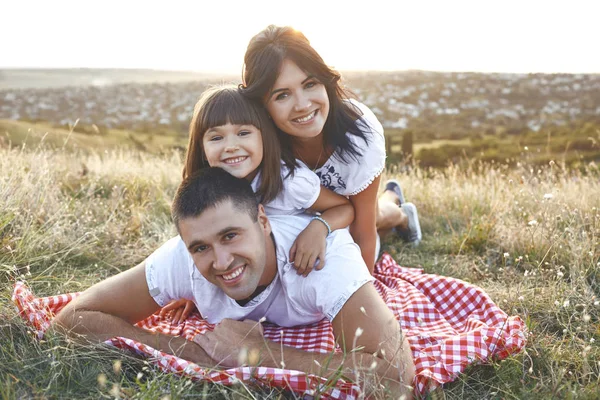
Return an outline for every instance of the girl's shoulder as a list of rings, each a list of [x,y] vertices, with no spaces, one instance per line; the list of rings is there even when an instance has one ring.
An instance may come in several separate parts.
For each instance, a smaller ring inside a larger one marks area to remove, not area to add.
[[[298,160],[297,165],[292,174],[282,161],[281,170],[281,174],[283,182],[283,189],[274,200],[264,205],[267,215],[280,215],[301,214],[315,203],[320,193],[320,182],[319,177],[302,162]]]
[[[296,160],[297,165],[292,174],[287,167],[282,164],[282,168],[283,190],[288,196],[292,196],[298,199],[304,199],[304,203],[313,201],[308,205],[312,205],[318,196],[320,189],[320,180],[316,173],[313,171],[300,160]]]

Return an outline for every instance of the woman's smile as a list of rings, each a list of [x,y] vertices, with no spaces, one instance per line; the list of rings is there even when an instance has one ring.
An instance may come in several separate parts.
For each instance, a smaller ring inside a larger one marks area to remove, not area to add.
[[[276,126],[282,131],[291,136],[299,138],[314,138],[322,132],[329,113],[330,104],[325,86],[316,78],[308,74],[291,61],[286,59],[283,62],[278,76],[268,98],[266,100],[265,106]]]
[[[301,124],[305,124],[310,122],[314,120],[315,117],[318,112],[318,108],[317,110],[315,110],[309,114],[305,116],[293,119],[293,122]]]

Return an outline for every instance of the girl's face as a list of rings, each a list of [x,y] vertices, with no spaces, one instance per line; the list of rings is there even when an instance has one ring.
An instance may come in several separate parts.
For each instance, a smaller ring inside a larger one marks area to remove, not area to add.
[[[259,129],[252,125],[243,125],[227,124],[209,129],[203,136],[203,146],[205,155],[208,162],[211,167],[220,167],[236,177],[252,180],[256,175],[263,158],[263,148],[262,135]]]
[[[302,139],[309,139],[318,136],[323,130],[329,111],[329,101],[325,86],[314,77],[309,76],[294,63],[286,59],[282,64],[279,75],[273,87],[266,97],[265,106],[276,126],[287,134]]]

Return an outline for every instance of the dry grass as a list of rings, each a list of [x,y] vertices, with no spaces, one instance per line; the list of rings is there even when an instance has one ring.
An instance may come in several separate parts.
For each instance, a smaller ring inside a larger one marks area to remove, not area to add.
[[[459,277],[483,287],[506,312],[522,316],[532,332],[525,352],[505,361],[472,368],[444,391],[448,398],[597,398],[600,381],[600,253],[597,246],[600,233],[600,173],[594,164],[578,170],[567,170],[557,163],[533,171],[525,160],[517,169],[495,164],[452,167],[437,171],[417,169],[409,173],[387,173],[401,180],[406,197],[418,205],[425,239],[416,250],[393,240],[385,245],[403,265],[422,265],[427,272]],[[216,388],[165,375],[140,360],[116,351],[81,348],[59,338],[48,338],[44,344],[35,341],[10,304],[11,281],[23,274],[39,296],[78,291],[103,278],[137,264],[174,233],[169,214],[169,203],[181,176],[181,162],[179,154],[158,155],[119,150],[79,153],[45,149],[29,150],[1,148],[0,153],[0,299],[0,398],[44,397],[69,398],[126,397],[177,398],[189,395],[244,398],[252,396],[245,390]],[[122,359],[123,371],[115,373],[112,362]],[[257,396],[276,398],[286,394],[271,391]]]
[[[418,205],[426,240],[415,252],[389,242],[389,249],[403,265],[421,264],[428,272],[458,277],[483,287],[504,310],[525,320],[531,331],[526,351],[513,359],[485,368],[474,368],[463,378],[447,387],[446,396],[452,398],[600,398],[600,392],[600,259],[600,175],[597,166],[590,164],[580,170],[567,170],[554,162],[546,167],[534,169],[523,163],[514,170],[502,165],[479,164],[466,167],[450,167],[441,171],[416,170],[400,177],[407,199]]]

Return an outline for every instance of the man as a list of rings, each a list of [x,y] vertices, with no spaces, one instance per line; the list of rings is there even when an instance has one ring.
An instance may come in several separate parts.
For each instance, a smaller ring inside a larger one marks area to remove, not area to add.
[[[288,259],[289,250],[296,237],[311,220],[310,216],[284,216],[267,218],[247,181],[236,178],[218,168],[210,168],[181,183],[174,200],[171,213],[181,237],[171,239],[141,264],[93,286],[63,309],[53,323],[70,334],[82,335],[88,340],[102,342],[115,336],[128,337],[207,367],[238,367],[240,363],[292,369],[325,376],[342,368],[343,374],[364,382],[366,376],[378,378],[367,390],[385,387],[396,395],[411,393],[410,386],[414,376],[414,365],[408,342],[401,335],[399,324],[376,291],[359,249],[346,230],[334,231],[327,239],[327,265],[320,271],[313,272],[307,277],[300,276]],[[172,299],[191,298],[205,319],[218,324],[213,332],[197,336],[193,343],[182,338],[149,332],[131,325],[154,313]],[[346,352],[333,355],[308,352],[267,341],[263,338],[260,321],[266,320],[284,327],[314,323],[327,317],[332,323],[335,338]],[[259,355],[250,361],[242,356],[248,352]]]

